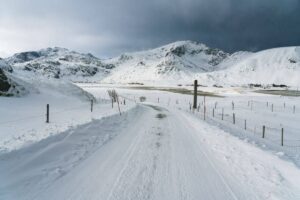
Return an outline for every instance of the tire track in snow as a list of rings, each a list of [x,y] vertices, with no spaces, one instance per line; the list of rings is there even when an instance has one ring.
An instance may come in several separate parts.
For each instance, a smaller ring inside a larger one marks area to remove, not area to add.
[[[222,174],[217,168],[213,162],[209,157],[202,149],[203,148],[199,148],[199,149],[204,156],[207,161],[208,161],[210,165],[216,173],[222,182],[228,190],[230,193],[233,199],[238,200],[238,198],[231,187],[227,182]],[[188,120],[181,115],[180,114],[178,115],[178,114],[175,116],[180,116],[182,117],[180,118],[184,120],[179,120],[180,121],[184,121],[186,122],[181,124],[185,127],[185,128],[191,132],[196,132],[196,130],[190,130],[192,129],[190,125],[188,125]],[[193,137],[196,141],[198,139],[194,137]],[[190,136],[193,136],[193,134],[190,134]]]
[[[151,125],[151,129],[144,129],[142,134],[139,135],[144,139],[138,141],[138,145],[133,151],[130,157],[127,161],[128,165],[124,167],[122,171],[118,177],[117,184],[115,183],[113,188],[110,194],[109,199],[158,199],[155,198],[157,187],[157,178],[156,178],[159,174],[163,174],[162,170],[160,169],[161,165],[162,155],[160,152],[164,145],[164,141],[161,140],[165,135],[160,125],[166,116],[166,115],[159,111],[162,110],[152,106],[146,106],[156,111],[155,112],[151,111],[151,119],[147,120],[147,124]]]
[[[128,157],[124,166],[121,170],[118,176],[117,177],[116,181],[114,183],[107,199],[110,200],[112,197],[113,193],[117,186],[120,182],[121,177],[124,173],[127,168],[128,168],[129,164],[129,162],[132,158],[140,140],[141,140],[142,135],[140,134],[138,134],[134,140],[130,147],[124,155],[124,158]]]

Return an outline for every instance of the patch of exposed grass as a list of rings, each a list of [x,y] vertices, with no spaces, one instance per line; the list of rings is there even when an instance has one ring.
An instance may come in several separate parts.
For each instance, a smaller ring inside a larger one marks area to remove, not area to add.
[[[258,90],[254,91],[257,93],[268,94],[275,95],[288,96],[292,96],[296,97],[300,96],[300,91],[294,90]]]
[[[152,105],[146,105],[157,111],[162,111],[162,109],[160,107]]]
[[[193,91],[185,88],[170,88],[156,87],[146,86],[143,86],[139,87],[125,87],[128,89],[145,90],[154,90],[170,92],[175,93],[189,95],[193,95]],[[201,91],[197,91],[197,95],[200,96],[220,97],[223,97],[214,93]]]
[[[0,92],[0,96],[3,97],[11,97],[15,95],[8,93],[4,93]]]
[[[167,116],[167,115],[162,113],[158,113],[156,116],[156,118],[161,119],[168,117]]]

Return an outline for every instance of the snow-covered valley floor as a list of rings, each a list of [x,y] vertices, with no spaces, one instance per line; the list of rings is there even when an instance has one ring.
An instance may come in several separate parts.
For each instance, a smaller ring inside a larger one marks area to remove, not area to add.
[[[230,122],[204,121],[200,113],[189,111],[189,104],[193,96],[156,91],[146,91],[116,88],[121,96],[126,98],[126,105],[122,105],[123,115],[119,115],[116,106],[112,109],[110,104],[105,101],[98,104],[100,108],[91,114],[88,105],[83,109],[71,114],[62,113],[59,119],[64,122],[66,129],[57,129],[55,134],[44,133],[44,121],[40,122],[32,121],[32,126],[41,128],[35,128],[38,136],[40,131],[43,137],[32,136],[32,144],[12,145],[17,149],[13,151],[6,151],[0,154],[0,199],[183,199],[300,199],[300,170],[297,164],[298,151],[290,154],[294,159],[284,155],[290,153],[278,145],[273,147],[257,137],[240,137]],[[296,98],[287,98],[283,100],[276,96],[233,94],[227,94],[226,98],[207,98],[206,102],[208,109],[214,107],[217,100],[220,108],[231,110],[231,104],[234,98],[237,115],[249,119],[249,127],[259,121],[270,122],[269,126],[279,125],[278,120],[292,131],[289,139],[297,140],[299,126],[296,121],[299,117],[298,111],[290,117],[289,111],[283,112],[268,112],[259,103],[251,112],[245,102],[251,100],[257,102],[271,101],[276,105],[284,101],[287,106],[293,105],[300,106]],[[88,92],[92,93],[98,98],[106,99],[106,87],[84,87]],[[72,128],[68,128],[69,122],[63,120],[72,115],[77,121]],[[1,142],[8,137],[1,125]],[[136,103],[141,95],[146,97],[146,103]],[[72,101],[64,101],[69,106],[73,106]],[[89,104],[86,102],[78,102],[79,106]],[[23,123],[18,128],[25,127]],[[26,128],[23,134],[28,133]],[[8,150],[14,149],[7,146]],[[243,109],[237,108],[243,105]]]

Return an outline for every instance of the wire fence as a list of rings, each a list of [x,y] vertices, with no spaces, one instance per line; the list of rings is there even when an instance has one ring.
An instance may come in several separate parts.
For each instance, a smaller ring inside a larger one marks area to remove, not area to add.
[[[50,107],[50,117],[59,114],[78,110],[82,110],[81,111],[86,108],[86,110],[90,110],[92,113],[94,108],[95,109],[101,106],[103,106],[103,104],[110,104],[111,102],[110,100],[102,99],[96,101],[92,100],[89,102],[82,103],[81,105],[64,108],[61,108],[61,106],[57,106],[60,108],[54,107]],[[25,117],[22,117],[11,120],[4,121],[0,121],[0,125],[14,125],[20,122],[34,120],[34,119],[38,119],[45,120],[45,122],[47,118],[47,114],[46,103],[45,108],[46,109],[41,110],[40,114],[33,115],[29,115]]]
[[[240,109],[245,109],[245,107],[235,107],[230,110],[225,111],[224,108],[217,107],[216,105],[212,105],[208,107],[203,105],[205,103],[200,103],[197,108],[198,109],[193,109],[190,104],[186,111],[191,112],[195,115],[202,119],[206,121],[230,130],[235,129],[234,133],[238,134],[243,137],[254,137],[261,142],[270,144],[281,148],[286,150],[295,152],[300,153],[300,139],[295,138],[291,138],[289,135],[293,134],[294,136],[299,137],[300,130],[291,130],[281,125],[274,127],[265,123],[259,123],[255,120],[248,119],[245,117],[240,117],[235,113]]]

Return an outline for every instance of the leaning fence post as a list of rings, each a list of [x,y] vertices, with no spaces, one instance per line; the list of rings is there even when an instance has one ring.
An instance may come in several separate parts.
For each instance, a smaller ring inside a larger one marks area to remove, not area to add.
[[[281,132],[281,146],[283,146],[283,141],[284,133],[284,129],[282,127]]]
[[[235,113],[233,113],[233,124],[235,124]]]
[[[91,100],[91,112],[93,112],[93,100]]]
[[[222,108],[222,121],[224,118],[224,108]]]
[[[121,116],[120,104],[119,106],[119,97],[117,95],[117,100],[116,98],[118,107],[118,109]]]
[[[49,123],[49,104],[47,104],[46,109],[46,123]]]
[[[263,127],[262,138],[265,138],[265,125],[263,125]]]

